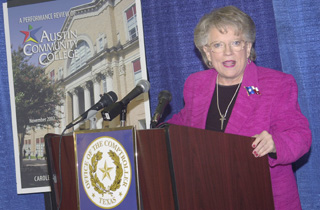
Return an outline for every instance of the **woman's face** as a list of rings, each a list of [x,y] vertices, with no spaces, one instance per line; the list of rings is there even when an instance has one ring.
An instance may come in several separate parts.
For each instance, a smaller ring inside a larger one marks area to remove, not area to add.
[[[233,85],[238,84],[241,82],[248,59],[249,58],[252,45],[253,43],[245,42],[242,34],[238,35],[235,34],[235,30],[231,27],[227,27],[227,32],[223,34],[218,30],[216,28],[212,28],[209,32],[208,39],[208,45],[203,47],[206,54],[208,60],[212,63],[213,67],[217,70],[219,79],[219,84],[224,85]],[[241,48],[237,47],[241,42]],[[211,47],[208,46],[211,44]]]

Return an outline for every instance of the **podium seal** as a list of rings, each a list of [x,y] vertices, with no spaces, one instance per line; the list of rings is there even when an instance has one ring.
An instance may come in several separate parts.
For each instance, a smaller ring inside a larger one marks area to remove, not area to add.
[[[102,136],[92,141],[90,145],[87,148],[83,156],[81,167],[81,178],[84,189],[89,199],[97,206],[104,209],[112,209],[119,205],[125,198],[129,191],[132,177],[132,171],[129,157],[125,149],[120,142],[113,138],[106,136]]]

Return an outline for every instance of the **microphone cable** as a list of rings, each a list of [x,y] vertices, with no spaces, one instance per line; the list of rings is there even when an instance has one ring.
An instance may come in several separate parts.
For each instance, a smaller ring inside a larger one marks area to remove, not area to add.
[[[63,131],[60,136],[59,145],[59,150],[58,163],[59,161],[58,165],[59,169],[60,185],[60,196],[58,205],[57,210],[59,210],[61,206],[62,201],[63,187],[62,177],[61,162],[61,147],[62,139],[64,134],[67,129],[67,126]]]

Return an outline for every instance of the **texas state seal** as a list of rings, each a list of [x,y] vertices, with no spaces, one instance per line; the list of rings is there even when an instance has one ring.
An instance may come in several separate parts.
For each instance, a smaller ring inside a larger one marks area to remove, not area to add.
[[[104,136],[96,139],[87,147],[82,160],[81,171],[81,177],[83,186],[86,193],[90,200],[98,207],[106,209],[112,209],[119,205],[125,198],[129,190],[132,177],[132,171],[129,157],[122,144],[112,137]]]

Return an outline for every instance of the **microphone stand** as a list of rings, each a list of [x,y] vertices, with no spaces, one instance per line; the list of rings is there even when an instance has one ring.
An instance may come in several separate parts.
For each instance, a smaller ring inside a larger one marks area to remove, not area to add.
[[[157,122],[153,121],[151,121],[150,126],[152,128],[156,128]]]
[[[126,119],[127,107],[125,104],[122,108],[120,116],[120,127],[125,127]]]
[[[97,119],[95,114],[94,117],[93,115],[90,119],[89,117],[90,125],[90,130],[94,130],[98,128],[96,128],[96,123]]]

